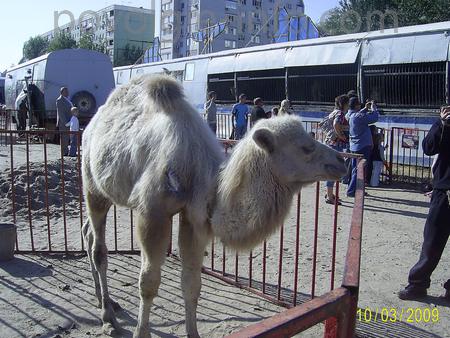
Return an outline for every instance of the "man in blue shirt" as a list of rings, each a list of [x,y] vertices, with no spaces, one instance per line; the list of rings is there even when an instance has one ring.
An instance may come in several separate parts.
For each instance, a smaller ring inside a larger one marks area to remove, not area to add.
[[[378,122],[379,114],[375,103],[371,102],[367,103],[365,108],[361,110],[361,104],[358,97],[351,97],[349,104],[349,110],[345,117],[349,121],[350,147],[350,151],[354,153],[363,155],[364,159],[369,161],[372,150],[373,144],[371,131],[369,125]],[[348,187],[347,194],[348,197],[355,197],[357,174],[357,159],[352,159],[352,173],[351,180]]]
[[[239,140],[243,138],[247,130],[249,108],[246,103],[247,98],[245,94],[241,94],[239,97],[239,103],[235,104],[232,109],[232,117],[233,125],[235,129],[235,140]]]

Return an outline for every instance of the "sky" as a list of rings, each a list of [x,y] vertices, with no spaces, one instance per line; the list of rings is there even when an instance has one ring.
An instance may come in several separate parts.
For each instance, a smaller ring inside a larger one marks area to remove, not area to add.
[[[151,0],[68,0],[64,1],[58,0],[1,0],[0,14],[0,72],[17,63],[21,59],[23,44],[29,37],[38,35],[44,33],[53,29],[55,13],[67,10],[73,13],[75,18],[78,18],[81,13],[87,10],[91,10],[95,11],[113,4],[127,5],[131,6],[149,8]],[[338,4],[338,0],[305,0],[306,14],[310,16],[316,23],[324,13]],[[59,24],[63,24],[67,22],[67,16],[61,16]]]

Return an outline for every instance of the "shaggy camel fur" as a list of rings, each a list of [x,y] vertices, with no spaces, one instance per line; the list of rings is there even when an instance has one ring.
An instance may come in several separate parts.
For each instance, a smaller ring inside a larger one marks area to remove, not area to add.
[[[109,297],[107,282],[107,250],[105,240],[106,215],[112,204],[126,206],[138,212],[137,232],[142,252],[142,263],[139,283],[140,305],[135,337],[150,337],[149,315],[152,302],[157,293],[161,278],[161,270],[169,240],[171,217],[180,212],[179,246],[182,262],[182,289],[185,305],[187,334],[191,337],[198,337],[196,313],[201,284],[201,269],[204,251],[209,240],[216,234],[228,245],[240,249],[248,249],[259,243],[280,226],[291,204],[294,195],[303,185],[318,180],[337,179],[346,173],[344,162],[336,152],[315,141],[304,131],[298,118],[289,116],[258,122],[245,139],[237,146],[228,163],[221,168],[224,162],[223,151],[207,125],[185,99],[180,84],[166,76],[149,77],[143,76],[114,91],[87,127],[83,136],[83,173],[85,198],[87,203],[88,220],[83,229],[97,293],[102,310],[103,329],[110,334],[119,327],[113,310],[120,307]]]

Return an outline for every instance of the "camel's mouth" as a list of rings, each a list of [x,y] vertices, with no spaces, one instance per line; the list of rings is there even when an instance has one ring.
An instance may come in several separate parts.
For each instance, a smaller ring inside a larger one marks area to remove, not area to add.
[[[341,165],[339,166],[327,164],[326,166],[325,164],[325,170],[328,176],[330,177],[326,179],[335,180],[339,180],[345,175],[347,171],[344,165]]]

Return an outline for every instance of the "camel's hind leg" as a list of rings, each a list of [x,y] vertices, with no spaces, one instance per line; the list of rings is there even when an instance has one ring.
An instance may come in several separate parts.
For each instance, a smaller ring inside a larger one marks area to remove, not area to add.
[[[98,275],[93,272],[94,283],[99,282],[101,295],[102,318],[103,324],[103,329],[105,333],[111,335],[119,328],[109,295],[107,283],[107,250],[105,238],[106,218],[109,209],[111,205],[110,201],[102,197],[99,197],[87,191],[86,196],[86,200],[88,216],[91,229],[85,229],[92,231],[93,239],[92,241],[88,239],[87,243],[91,259]]]
[[[201,269],[203,262],[205,249],[209,239],[207,228],[203,229],[201,225],[196,228],[189,222],[185,214],[182,212],[179,233],[179,245],[182,262],[182,275],[181,284],[185,305],[186,327],[187,334],[189,338],[199,337],[197,326],[197,307],[200,294],[201,284]]]
[[[134,335],[135,338],[139,338],[150,337],[149,316],[152,303],[154,298],[157,294],[161,279],[161,267],[164,263],[169,242],[170,236],[171,219],[169,215],[162,214],[158,212],[154,212],[147,215],[148,216],[139,215],[137,229],[138,237],[142,251],[141,254],[141,268],[139,284],[140,296],[140,305],[138,317],[138,323]]]

